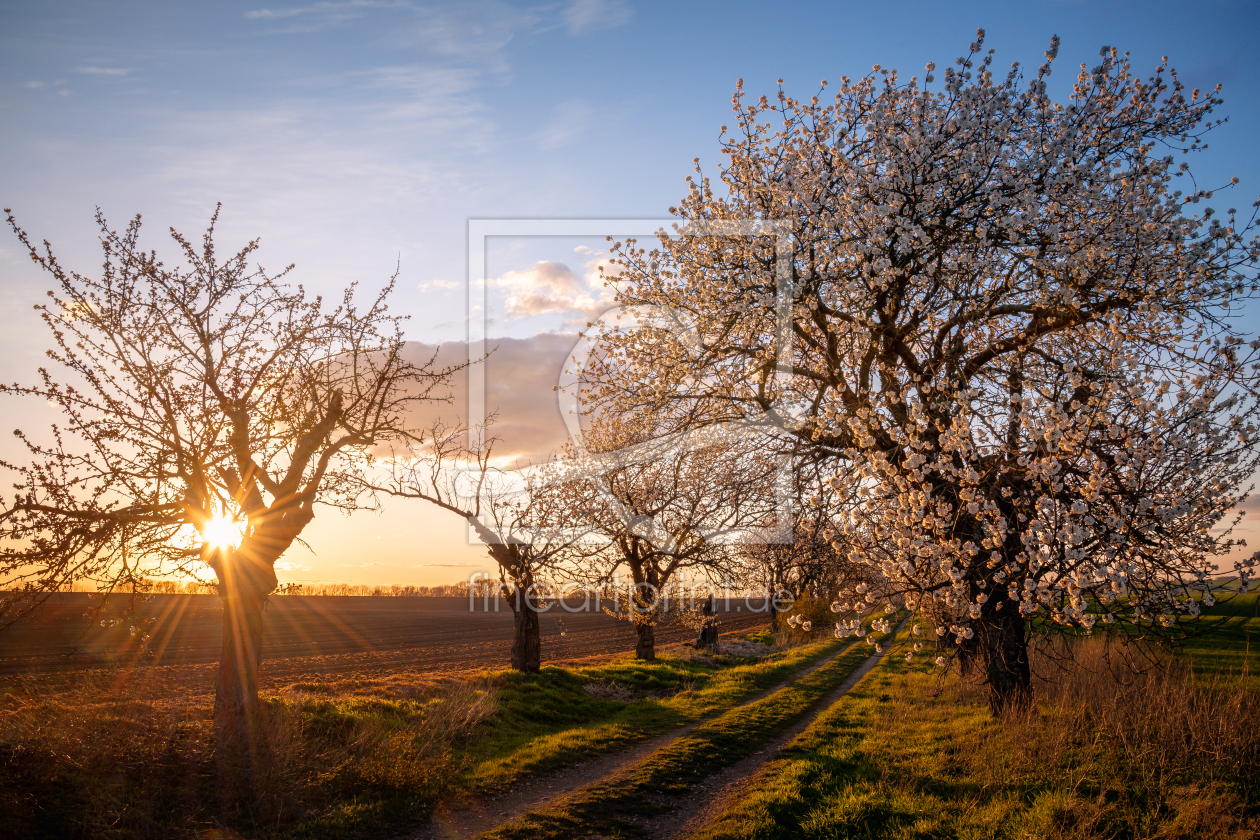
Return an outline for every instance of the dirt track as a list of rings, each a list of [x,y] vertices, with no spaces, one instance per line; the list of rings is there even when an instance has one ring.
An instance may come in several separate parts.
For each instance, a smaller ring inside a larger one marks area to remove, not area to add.
[[[512,613],[505,602],[496,613],[479,599],[471,607],[467,598],[321,597],[274,597],[265,614],[263,680],[273,686],[309,680],[372,678],[400,671],[441,674],[508,666],[512,633]],[[219,598],[211,595],[155,595],[140,611],[155,622],[147,627],[149,655],[136,658],[140,634],[130,635],[131,618],[114,628],[103,628],[84,614],[99,603],[82,593],[56,595],[35,613],[0,634],[0,682],[28,676],[54,682],[133,661],[162,669],[186,690],[210,690],[220,647],[222,614]],[[569,612],[557,605],[544,614],[541,622],[544,665],[633,651],[634,635],[628,624],[592,610]],[[745,629],[765,621],[765,613],[749,613],[741,601],[731,599],[723,630]],[[658,627],[658,645],[692,639],[694,632],[682,627]]]
[[[504,792],[482,799],[472,796],[441,803],[425,828],[401,835],[410,840],[448,840],[470,838],[520,817],[529,811],[542,811],[580,789],[614,778],[703,725],[706,720],[700,719],[644,742],[547,773],[523,779]],[[750,706],[828,664],[851,649],[852,644],[798,671],[782,683],[764,690],[742,701],[740,707]],[[857,681],[851,677],[836,697]],[[875,662],[871,661],[861,666],[863,676]],[[803,730],[803,724],[794,730]]]

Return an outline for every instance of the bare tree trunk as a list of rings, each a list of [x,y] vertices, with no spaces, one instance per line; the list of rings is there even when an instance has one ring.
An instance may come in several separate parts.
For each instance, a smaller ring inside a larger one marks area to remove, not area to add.
[[[779,586],[773,582],[773,577],[767,586],[768,610],[769,614],[770,630],[772,634],[777,634],[782,627],[782,620],[776,605],[776,598]]]
[[[271,562],[256,558],[253,552],[243,547],[237,551],[228,551],[214,565],[219,581],[219,593],[223,609],[223,632],[221,657],[217,674],[214,713],[215,754],[221,794],[226,812],[237,812],[243,807],[253,810],[260,796],[259,782],[270,765],[270,745],[258,696],[259,667],[262,659],[262,616],[268,595],[277,585]]]
[[[649,661],[655,660],[654,642],[655,644],[654,625],[647,623],[634,623],[637,638],[635,654],[638,659]]]
[[[990,614],[979,624],[977,636],[976,664],[983,667],[989,702],[993,715],[999,715],[1008,709],[1024,706],[1031,700],[1031,673],[1029,663],[1025,622],[1014,605],[1009,604],[1001,611]]]
[[[977,623],[975,639],[970,640],[968,652],[976,669],[982,669],[992,713],[997,717],[1007,710],[1026,706],[1032,699],[1031,673],[1028,652],[1027,624],[1016,601],[997,588],[984,606],[981,621]],[[1017,359],[1011,374],[1012,406],[1022,392],[1022,359]],[[1009,537],[1005,550],[1007,556],[1016,556],[1021,547],[1016,537]],[[1012,506],[1004,505],[1008,521],[1015,521],[1019,513]],[[1013,424],[1008,434],[1017,435],[1018,427]],[[976,532],[978,536],[982,533],[977,527]]]
[[[509,601],[514,612],[514,635],[511,659],[511,667],[515,670],[527,673],[536,673],[540,670],[541,652],[540,619],[535,603],[531,602],[526,590],[518,586]]]
[[[714,598],[710,596],[703,607],[702,614],[709,618],[703,623],[695,645],[696,649],[711,650],[716,649],[719,637],[717,621],[714,617]]]

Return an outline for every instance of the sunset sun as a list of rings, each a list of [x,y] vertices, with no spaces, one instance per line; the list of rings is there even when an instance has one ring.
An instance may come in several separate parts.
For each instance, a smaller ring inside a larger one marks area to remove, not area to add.
[[[206,522],[201,531],[204,542],[217,549],[221,549],[238,546],[241,540],[244,523],[226,516],[219,515],[212,518]]]

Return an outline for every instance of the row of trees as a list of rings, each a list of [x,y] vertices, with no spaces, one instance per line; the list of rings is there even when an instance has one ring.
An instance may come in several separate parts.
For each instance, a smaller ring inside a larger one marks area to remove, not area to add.
[[[0,386],[7,397],[33,397],[59,411],[63,420],[42,437],[15,432],[28,457],[0,462],[17,479],[0,512],[0,566],[3,620],[11,623],[52,593],[88,584],[103,592],[151,592],[154,579],[213,574],[213,589],[223,603],[223,641],[215,698],[216,753],[225,777],[244,793],[266,752],[258,696],[263,608],[278,584],[274,564],[299,538],[320,504],[345,513],[375,507],[383,494],[423,500],[467,518],[500,570],[500,586],[517,619],[511,666],[529,672],[540,667],[539,609],[551,583],[565,580],[606,587],[623,567],[634,585],[630,608],[641,658],[654,658],[653,628],[662,616],[657,594],[687,572],[729,577],[735,568],[721,543],[766,521],[773,461],[744,439],[664,442],[642,420],[610,418],[593,429],[583,449],[531,470],[511,474],[492,465],[493,439],[459,425],[418,427],[415,405],[445,399],[454,369],[407,361],[400,320],[386,308],[392,281],[364,309],[356,305],[353,286],[332,308],[283,283],[284,276],[249,266],[257,241],[223,260],[214,247],[216,213],[199,246],[172,231],[185,265],[170,268],[139,246],[140,218],[118,234],[97,213],[105,264],[99,277],[64,270],[47,243],[37,249],[10,214],[9,222],[35,262],[57,281],[48,303],[36,307],[54,339],[38,384]]]
[[[832,548],[883,580],[880,598],[900,598],[986,680],[994,710],[1026,700],[1032,687],[1027,648],[1034,633],[1118,633],[1123,639],[1177,637],[1214,597],[1208,587],[1225,557],[1245,588],[1255,563],[1230,536],[1229,521],[1257,465],[1257,341],[1242,330],[1244,307],[1257,291],[1255,211],[1218,213],[1179,157],[1202,148],[1220,92],[1186,91],[1166,62],[1144,81],[1116,49],[1103,47],[1097,67],[1080,69],[1067,103],[1054,103],[1047,92],[1058,39],[1030,79],[1016,65],[1000,76],[980,34],[936,88],[931,64],[922,84],[883,68],[806,99],[734,96],[735,127],[724,131],[720,192],[701,174],[675,212],[680,222],[652,249],[616,242],[618,304],[639,319],[637,329],[603,328],[601,361],[584,372],[598,412],[652,416],[667,431],[730,423],[759,428],[786,453],[829,470],[833,495],[817,500]],[[764,236],[719,235],[730,221],[764,225]]]
[[[511,663],[518,671],[537,672],[541,663],[540,618],[557,583],[613,591],[616,606],[606,610],[631,622],[637,635],[636,656],[655,659],[655,629],[667,616],[669,591],[685,580],[739,588],[799,594],[823,590],[846,562],[819,536],[817,515],[804,522],[792,505],[791,466],[751,436],[701,430],[694,434],[664,435],[645,418],[609,416],[594,422],[553,461],[524,471],[506,471],[493,466],[495,441],[486,425],[472,431],[440,424],[431,426],[415,448],[391,451],[383,463],[389,478],[371,483],[372,492],[427,501],[463,517],[485,545],[500,574],[501,593],[513,611],[516,624]],[[694,599],[675,599],[667,618],[697,625],[707,623]],[[781,540],[792,544],[794,532],[798,552],[773,553]]]
[[[3,388],[56,405],[66,420],[47,440],[18,436],[30,452],[0,516],[3,573],[35,595],[85,577],[117,582],[209,565],[225,604],[224,649],[215,707],[220,751],[245,769],[255,760],[260,617],[280,557],[323,503],[347,511],[374,505],[383,493],[424,500],[465,518],[486,543],[518,621],[512,664],[527,671],[538,664],[537,582],[565,575],[598,586],[623,569],[638,593],[654,593],[685,574],[730,575],[834,596],[840,633],[873,608],[909,607],[945,662],[956,656],[985,678],[995,712],[1031,694],[1028,645],[1039,632],[1175,639],[1211,600],[1222,557],[1245,587],[1254,564],[1230,536],[1229,521],[1257,464],[1258,344],[1237,323],[1256,287],[1255,214],[1217,213],[1177,155],[1198,150],[1220,97],[1187,92],[1165,64],[1144,81],[1114,48],[1076,78],[1066,105],[1047,95],[1057,38],[1034,75],[997,74],[981,33],[939,86],[882,69],[805,99],[734,96],[735,127],[724,130],[720,191],[700,171],[657,247],[615,242],[619,321],[591,328],[594,351],[571,371],[586,409],[584,428],[556,460],[516,474],[495,469],[486,429],[414,428],[409,407],[441,398],[454,371],[404,360],[401,327],[380,296],[360,311],[351,292],[331,310],[247,263],[256,243],[220,262],[209,231],[199,248],[175,234],[188,267],[168,268],[138,247],[139,220],[117,235],[100,219],[106,261],[99,279],[69,272],[9,223],[59,288],[40,310],[55,340],[49,355],[64,375],[43,371],[40,385]],[[634,602],[639,655],[652,656],[655,601]],[[218,536],[229,522],[240,540]]]

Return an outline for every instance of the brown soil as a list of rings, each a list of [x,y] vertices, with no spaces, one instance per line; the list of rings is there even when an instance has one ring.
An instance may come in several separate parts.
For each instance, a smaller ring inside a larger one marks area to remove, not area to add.
[[[264,615],[263,690],[274,690],[294,684],[389,677],[402,672],[443,677],[509,665],[513,617],[506,602],[494,613],[494,602],[461,598],[421,597],[308,597],[274,596]],[[101,628],[101,615],[85,615],[101,603],[84,593],[56,594],[36,612],[0,634],[0,687],[18,681],[55,690],[94,676],[143,681],[158,691],[180,693],[211,691],[221,642],[222,604],[214,595],[157,595],[139,608],[140,620],[126,615],[118,626]],[[568,612],[559,604],[542,616],[543,664],[578,664],[632,651],[636,640],[630,625],[593,610]],[[764,614],[748,612],[732,598],[723,630],[748,629],[764,621]],[[695,631],[682,627],[660,627],[656,636],[661,647],[692,639]],[[120,617],[112,605],[105,617]]]

